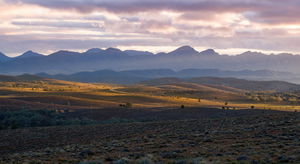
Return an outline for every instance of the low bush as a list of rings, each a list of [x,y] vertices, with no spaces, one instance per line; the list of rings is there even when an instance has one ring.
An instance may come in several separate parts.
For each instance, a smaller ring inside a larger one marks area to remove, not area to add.
[[[0,130],[3,129],[13,129],[29,127],[35,127],[50,126],[71,125],[84,125],[97,123],[96,121],[85,118],[68,118],[60,114],[53,111],[45,110],[20,110],[16,111],[10,111],[0,112]]]

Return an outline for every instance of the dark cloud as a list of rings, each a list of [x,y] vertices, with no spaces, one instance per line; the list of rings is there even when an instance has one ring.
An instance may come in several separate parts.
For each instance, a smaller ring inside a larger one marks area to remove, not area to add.
[[[136,12],[154,10],[162,10],[185,11],[194,11],[205,10],[218,12],[235,11],[241,11],[263,7],[261,3],[256,3],[252,1],[248,0],[186,0],[185,1],[179,0],[124,0],[120,1],[104,0],[49,0],[45,1],[37,0],[5,0],[9,3],[19,2],[38,5],[51,8],[64,9],[72,9],[83,12],[91,12],[96,10],[103,9],[114,12]]]
[[[104,9],[115,12],[132,12],[154,10],[163,10],[161,9],[167,10],[182,11],[201,10],[205,10],[226,11],[229,9],[233,11],[242,11],[248,9],[255,8],[259,7],[259,5],[249,0],[226,0],[228,1],[222,0],[184,0],[186,1],[178,0],[124,0],[120,1],[114,0],[116,1],[108,0],[49,0],[45,1],[37,0],[5,0],[11,3],[16,2],[20,2],[24,3],[35,4],[51,8],[66,9],[73,9],[84,12],[91,12],[95,10]]]

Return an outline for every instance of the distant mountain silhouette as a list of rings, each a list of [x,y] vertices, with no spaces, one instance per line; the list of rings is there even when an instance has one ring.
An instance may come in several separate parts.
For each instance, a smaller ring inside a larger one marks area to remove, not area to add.
[[[264,54],[260,52],[256,52],[248,51],[243,53],[240,55],[245,55],[243,56],[248,55],[259,55],[257,56],[261,55],[265,55]]]
[[[220,54],[214,51],[216,50],[211,49],[207,49],[207,50],[200,52],[200,54],[205,55],[218,55]]]
[[[51,75],[44,73],[40,73],[36,75],[38,76],[48,78],[63,80],[68,81],[84,82],[103,83],[125,84],[133,84],[141,81],[148,80],[149,78],[128,73],[123,73],[110,70],[100,70],[102,71],[88,72],[81,72],[69,75],[57,74],[59,75]]]
[[[154,69],[152,70],[133,70],[121,71],[103,70],[91,72],[81,72],[73,74],[68,75],[64,74],[51,75],[44,73],[40,73],[36,75],[43,77],[69,81],[86,82],[91,82],[95,83],[99,82],[104,83],[129,84],[137,83],[143,81],[158,78],[172,77],[177,78],[183,78],[206,77],[210,76],[213,77],[233,77],[246,79],[259,80],[285,80],[289,76],[293,76],[293,74],[285,72],[277,72],[265,70],[252,71],[248,70],[236,71],[224,71],[216,69],[187,69],[179,71],[174,71],[170,69]]]
[[[184,46],[182,47],[181,47],[167,54],[172,55],[195,55],[200,53],[193,48],[189,46]]]
[[[19,56],[14,58],[15,59],[22,59],[29,58],[40,57],[44,57],[44,55],[37,53],[36,53],[32,51],[28,51],[23,54]]]
[[[71,51],[61,50],[59,51],[58,51],[54,53],[49,55],[49,57],[63,57],[67,56],[72,57],[77,55],[77,56],[82,54],[80,53]]]
[[[142,51],[130,50],[126,50],[124,51],[127,55],[131,56],[135,56],[148,55],[155,55],[153,53],[146,51]]]
[[[83,54],[94,55],[100,54],[105,50],[97,48],[93,48],[88,50]]]
[[[290,72],[296,74],[300,74],[300,55],[283,54],[275,55],[267,55],[257,52],[247,52],[235,56],[221,55],[214,50],[210,49],[199,52],[189,46],[184,46],[170,52],[163,52],[156,54],[150,52],[144,51],[129,50],[123,51],[119,49],[113,48],[104,49],[94,48],[82,53],[63,50],[54,53],[47,56],[42,57],[38,54],[30,51],[21,56],[30,56],[30,58],[26,57],[17,57],[19,60],[7,60],[10,59],[2,55],[0,66],[0,74],[16,75],[26,73],[37,74],[35,73],[44,72],[50,74],[73,74],[78,72],[104,70],[115,70],[119,71],[126,70],[164,69],[180,70],[193,68],[196,69],[204,69],[208,68],[212,69],[237,71],[246,70],[252,71],[259,70],[267,70],[275,72]],[[292,76],[285,79],[288,81],[293,81],[294,83],[296,77]]]
[[[110,48],[106,49],[104,52],[103,50],[104,55],[126,55],[126,53],[125,53],[119,49],[115,48]]]

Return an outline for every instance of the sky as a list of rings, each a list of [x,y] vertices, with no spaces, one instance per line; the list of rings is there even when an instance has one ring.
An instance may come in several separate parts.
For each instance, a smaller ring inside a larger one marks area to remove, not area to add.
[[[16,56],[26,51],[31,50],[45,54],[49,54],[59,50],[84,51],[91,48],[101,48],[116,47],[122,49],[132,49],[156,52],[165,51],[170,51],[180,46],[187,45],[194,46],[198,51],[210,48],[216,49],[219,53],[234,54],[249,50],[274,53],[287,52],[300,54],[300,0],[294,0],[0,0],[0,51],[9,56]]]

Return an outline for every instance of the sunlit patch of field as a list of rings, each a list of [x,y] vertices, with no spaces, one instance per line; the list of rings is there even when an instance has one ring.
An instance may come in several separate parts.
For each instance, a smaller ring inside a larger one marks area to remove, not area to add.
[[[174,85],[168,84],[156,86],[137,85],[131,86],[126,86],[106,84],[97,84],[70,82],[55,80],[42,80],[44,81],[21,82],[1,82],[0,87],[0,98],[5,105],[4,100],[15,101],[21,106],[22,103],[28,106],[33,105],[51,109],[60,107],[73,109],[76,108],[97,108],[95,109],[111,107],[114,108],[126,103],[131,103],[133,108],[176,107],[174,108],[187,107],[202,107],[228,109],[248,109],[252,108],[259,109],[266,109],[292,111],[299,110],[300,106],[299,105],[285,104],[255,101],[250,99],[245,95],[245,91],[238,89],[222,86],[203,85],[188,83],[182,83]]]

